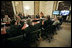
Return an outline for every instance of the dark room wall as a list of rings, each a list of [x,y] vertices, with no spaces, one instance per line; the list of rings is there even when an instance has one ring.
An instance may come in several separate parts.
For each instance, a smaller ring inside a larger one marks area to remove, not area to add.
[[[70,8],[71,2],[69,1],[65,1],[63,2],[59,2],[58,10],[69,10]]]
[[[3,18],[5,14],[8,14],[11,19],[13,18],[14,14],[13,10],[12,3],[11,1],[1,1],[1,18]]]

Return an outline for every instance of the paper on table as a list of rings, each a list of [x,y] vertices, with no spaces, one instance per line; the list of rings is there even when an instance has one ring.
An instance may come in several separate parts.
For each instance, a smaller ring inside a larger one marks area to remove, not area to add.
[[[36,22],[39,23],[40,23],[40,21]]]
[[[24,24],[24,27],[23,25],[22,30],[28,27],[29,25],[28,24]]]
[[[2,23],[0,24],[5,25],[7,23]]]
[[[27,27],[30,25],[26,24],[26,28]]]

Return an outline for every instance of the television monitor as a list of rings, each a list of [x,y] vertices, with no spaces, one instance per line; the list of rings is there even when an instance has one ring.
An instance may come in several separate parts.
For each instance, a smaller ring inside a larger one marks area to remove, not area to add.
[[[59,15],[59,11],[57,10],[55,11],[53,11],[54,16],[55,15]]]
[[[60,13],[61,16],[68,16],[70,12],[69,10],[61,10]]]

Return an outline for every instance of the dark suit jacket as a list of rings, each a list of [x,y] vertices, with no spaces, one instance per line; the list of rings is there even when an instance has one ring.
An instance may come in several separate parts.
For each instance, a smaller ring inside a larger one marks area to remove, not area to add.
[[[42,27],[46,28],[48,26],[52,25],[52,21],[51,20],[47,20],[44,22],[44,26]]]
[[[19,35],[22,34],[21,31],[22,26],[15,25],[11,25],[9,29],[6,30],[8,36],[6,37],[14,37]]]
[[[39,15],[36,15],[36,18],[40,18]]]

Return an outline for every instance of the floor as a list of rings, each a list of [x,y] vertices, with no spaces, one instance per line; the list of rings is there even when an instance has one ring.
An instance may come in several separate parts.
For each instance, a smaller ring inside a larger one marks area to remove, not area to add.
[[[38,42],[38,47],[70,47],[71,45],[71,23],[64,23],[60,26],[63,28],[57,31],[58,34],[56,35],[54,35],[54,39],[50,41],[52,42],[49,43],[48,40],[40,40],[40,42]]]

